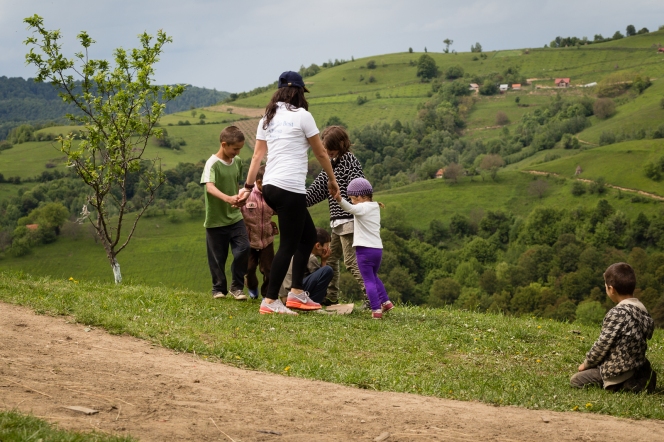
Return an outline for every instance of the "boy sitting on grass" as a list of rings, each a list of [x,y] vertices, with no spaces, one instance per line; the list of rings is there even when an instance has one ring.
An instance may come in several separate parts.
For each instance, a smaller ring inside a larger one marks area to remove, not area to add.
[[[322,302],[327,294],[327,290],[334,273],[333,268],[327,265],[327,260],[330,256],[331,252],[330,248],[331,236],[329,232],[322,228],[316,228],[317,237],[317,241],[312,250],[303,279],[303,290],[309,293],[309,297],[316,303]],[[292,282],[292,260],[289,268],[279,293],[279,298],[286,299]],[[288,308],[298,308],[295,306],[290,306],[286,303]]]
[[[633,295],[636,285],[636,276],[631,266],[625,263],[617,263],[608,267],[604,274],[606,292],[609,298],[617,304],[605,316],[599,337],[587,354],[584,362],[579,366],[578,371],[570,380],[571,386],[579,388],[589,385],[597,385],[611,391],[626,391],[639,392],[645,389],[650,393],[654,391],[656,384],[656,375],[646,357],[647,340],[653,338],[654,322],[644,305]]]
[[[206,230],[207,257],[212,278],[212,295],[215,299],[224,298],[228,295],[237,300],[246,300],[247,296],[243,293],[245,276],[248,262],[250,245],[245,225],[239,208],[244,202],[238,198],[239,182],[242,178],[242,160],[238,155],[244,144],[245,139],[243,133],[235,126],[227,126],[220,134],[220,147],[217,153],[211,156],[206,162],[200,183],[205,186],[205,203],[206,209],[204,226]],[[232,279],[230,291],[228,289],[225,268],[229,246],[233,255],[233,262],[231,266]]]

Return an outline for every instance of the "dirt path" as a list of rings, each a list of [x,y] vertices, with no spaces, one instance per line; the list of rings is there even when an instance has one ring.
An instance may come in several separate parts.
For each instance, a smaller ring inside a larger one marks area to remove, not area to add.
[[[626,188],[609,184],[605,184],[605,186],[611,188],[616,189],[627,192],[636,193],[640,195],[648,197],[660,201],[664,201],[664,197],[660,196],[656,194],[643,191],[642,190]],[[554,173],[542,171],[526,170],[523,172],[535,175],[542,175],[544,176],[549,175],[557,177],[561,177],[561,175]],[[575,178],[578,180],[587,183],[593,183],[594,181],[588,179],[580,178]]]
[[[386,441],[563,440],[587,441],[608,440],[664,440],[664,421],[634,421],[584,413],[538,411],[424,397],[415,395],[369,391],[320,382],[244,370],[202,360],[190,354],[178,354],[131,337],[110,335],[104,331],[70,323],[63,317],[38,316],[28,309],[0,303],[0,408],[29,412],[67,428],[131,435],[145,441],[348,441],[372,441],[389,431]],[[99,410],[98,414],[87,416],[67,410],[64,406],[82,406]]]

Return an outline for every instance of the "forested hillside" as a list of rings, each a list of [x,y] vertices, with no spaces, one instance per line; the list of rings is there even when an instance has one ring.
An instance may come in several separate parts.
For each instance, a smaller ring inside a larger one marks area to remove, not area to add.
[[[66,123],[65,114],[73,110],[60,99],[57,91],[52,85],[45,83],[37,83],[29,78],[27,80],[19,77],[9,78],[5,76],[0,76],[0,140],[5,139],[11,129],[22,124],[43,125],[51,123]],[[192,86],[188,86],[183,95],[171,102],[167,103],[166,112],[171,113],[215,104],[228,97],[230,93]]]

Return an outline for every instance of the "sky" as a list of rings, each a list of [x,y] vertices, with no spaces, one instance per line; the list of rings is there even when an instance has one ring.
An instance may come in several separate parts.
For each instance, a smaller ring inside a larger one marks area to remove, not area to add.
[[[446,37],[454,41],[451,49],[466,53],[474,43],[480,42],[485,51],[516,48],[541,47],[558,36],[610,36],[619,29],[624,35],[626,26],[633,23],[637,30],[646,27],[652,32],[664,24],[664,0],[586,0],[564,1],[534,0],[407,0],[254,0],[250,1],[202,0],[84,0],[0,0],[0,76],[29,78],[36,76],[34,67],[24,65],[27,48],[22,42],[30,35],[23,18],[36,14],[43,16],[46,29],[59,29],[63,35],[63,52],[70,57],[79,50],[75,37],[81,31],[86,30],[96,42],[91,51],[91,57],[109,59],[117,46],[127,49],[137,46],[139,33],[146,32],[154,35],[160,28],[173,38],[173,43],[166,45],[160,61],[156,66],[155,82],[162,84],[182,83],[232,92],[241,92],[276,81],[280,73],[287,70],[298,70],[301,65],[320,64],[327,60],[357,58],[409,50],[439,52],[443,50]]]

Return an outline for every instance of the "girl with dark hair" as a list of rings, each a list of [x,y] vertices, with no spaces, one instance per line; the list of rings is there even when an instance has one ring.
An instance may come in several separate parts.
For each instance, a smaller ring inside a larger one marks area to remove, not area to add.
[[[329,305],[338,304],[339,288],[340,264],[342,258],[346,267],[352,274],[361,287],[365,292],[365,285],[357,263],[356,255],[352,245],[354,240],[354,224],[353,215],[343,210],[334,198],[327,193],[328,174],[322,170],[307,190],[307,206],[312,206],[328,199],[330,218],[330,225],[332,229],[331,242],[331,254],[327,262],[334,272],[323,305]],[[330,158],[334,172],[338,181],[342,198],[350,202],[347,192],[347,186],[354,178],[364,178],[362,167],[359,161],[350,151],[351,143],[347,131],[341,126],[328,126],[321,135],[323,144]]]
[[[289,70],[279,77],[278,89],[273,96],[258,127],[254,152],[244,188],[240,192],[241,204],[253,189],[257,172],[264,157],[268,154],[263,184],[263,196],[268,205],[277,213],[281,238],[279,248],[273,260],[267,293],[260,306],[260,314],[280,313],[297,314],[289,309],[312,310],[320,309],[321,305],[312,301],[303,289],[303,279],[310,253],[316,241],[316,229],[307,208],[305,182],[308,166],[308,153],[309,146],[330,178],[327,186],[331,195],[336,196],[339,190],[330,161],[321,142],[318,129],[308,107],[304,92],[308,92],[300,75]],[[285,306],[278,298],[279,289],[293,259],[292,283]]]

